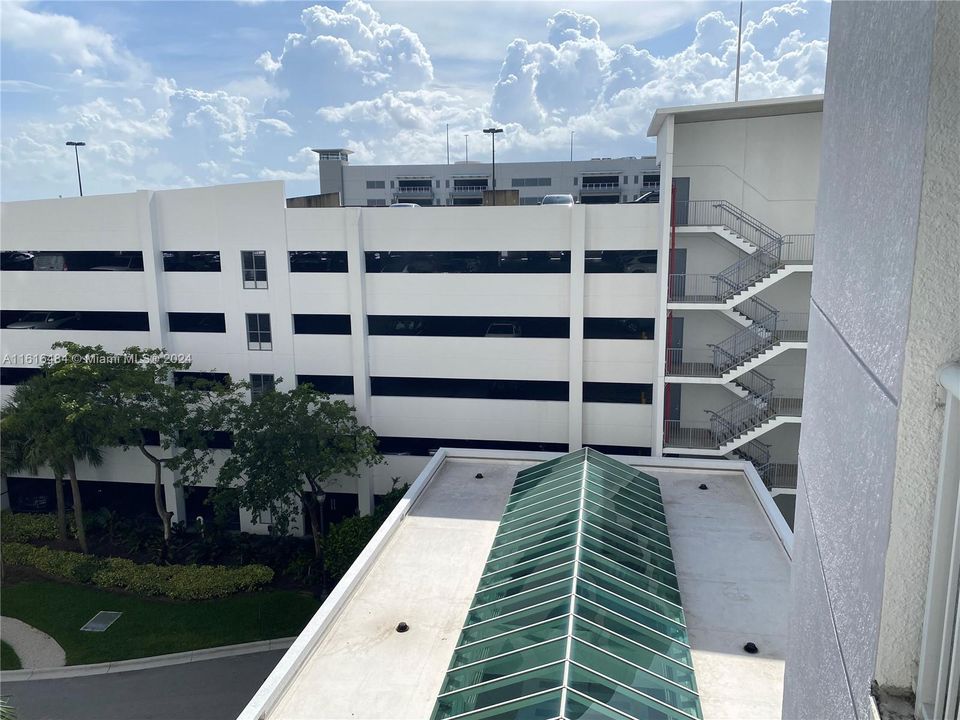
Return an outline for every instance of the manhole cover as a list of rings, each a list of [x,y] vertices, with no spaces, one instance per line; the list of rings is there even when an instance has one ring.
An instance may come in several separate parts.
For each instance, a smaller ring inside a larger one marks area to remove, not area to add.
[[[110,626],[120,617],[122,613],[113,611],[100,611],[80,629],[81,631],[96,632],[104,632]]]

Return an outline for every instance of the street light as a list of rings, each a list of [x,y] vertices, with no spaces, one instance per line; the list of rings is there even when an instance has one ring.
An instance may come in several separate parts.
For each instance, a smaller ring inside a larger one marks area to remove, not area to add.
[[[496,187],[495,164],[495,140],[496,134],[504,132],[502,128],[491,127],[492,128],[483,129],[483,132],[491,135],[492,151],[492,178],[493,200],[492,204],[496,206]]]
[[[74,147],[75,153],[76,162],[78,178],[79,192],[81,198],[83,196],[82,185],[79,162],[78,151],[79,147],[85,146],[85,142],[67,141],[66,146],[70,147],[70,146]]]

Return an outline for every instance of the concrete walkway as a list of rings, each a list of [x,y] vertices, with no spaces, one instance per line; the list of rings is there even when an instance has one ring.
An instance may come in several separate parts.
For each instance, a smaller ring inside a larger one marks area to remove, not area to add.
[[[52,637],[19,620],[3,616],[0,620],[0,638],[11,646],[19,658],[23,669],[63,667],[66,663],[65,651]]]

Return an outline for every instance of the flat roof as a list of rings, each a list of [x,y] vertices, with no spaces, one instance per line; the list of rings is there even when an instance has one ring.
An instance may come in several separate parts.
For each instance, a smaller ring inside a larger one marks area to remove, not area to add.
[[[813,95],[711,104],[706,104],[663,108],[657,109],[650,123],[647,133],[648,138],[658,134],[666,117],[673,115],[677,124],[794,114],[822,112],[823,104],[823,94]]]
[[[473,451],[483,457],[437,457],[411,489],[418,497],[393,519],[393,534],[371,542],[355,566],[362,566],[339,598],[331,596],[240,717],[292,720],[296,718],[429,718],[499,526],[500,518],[518,472],[541,461],[509,458],[509,453]],[[780,718],[791,562],[760,494],[763,485],[747,476],[745,463],[619,457],[659,479],[704,717]],[[751,656],[742,650],[745,643],[754,641],[760,652]],[[394,630],[401,620],[410,626],[403,634]]]

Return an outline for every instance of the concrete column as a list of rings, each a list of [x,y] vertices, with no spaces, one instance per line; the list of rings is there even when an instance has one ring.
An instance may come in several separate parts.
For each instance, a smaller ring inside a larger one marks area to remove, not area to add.
[[[665,119],[657,136],[657,157],[660,165],[659,242],[657,269],[658,293],[658,301],[656,313],[655,338],[657,352],[656,361],[656,380],[653,386],[654,419],[652,456],[663,456],[664,421],[665,415],[665,365],[667,329],[667,309],[671,223],[674,133],[674,118],[671,114]]]
[[[164,477],[163,484],[166,508],[173,513],[172,520],[173,523],[182,522],[187,522],[191,519],[186,516],[185,497],[182,485],[175,484],[172,477]]]
[[[143,259],[147,310],[150,328],[150,343],[155,347],[165,347],[167,343],[168,321],[166,310],[165,291],[163,280],[163,269],[162,250],[154,210],[155,197],[153,191],[137,191],[137,207],[139,238]]]
[[[368,328],[366,306],[365,275],[365,260],[362,227],[362,211],[358,209],[343,210],[348,263],[348,286],[351,328],[351,351],[354,392],[354,404],[358,421],[364,425],[372,425],[370,380],[368,346]],[[362,471],[358,480],[358,500],[360,513],[364,515],[372,513],[374,500],[374,476],[371,469]]]
[[[569,313],[570,322],[569,343],[569,390],[568,413],[568,443],[570,452],[579,450],[583,443],[583,340],[585,275],[585,221],[587,209],[582,204],[571,207]]]

